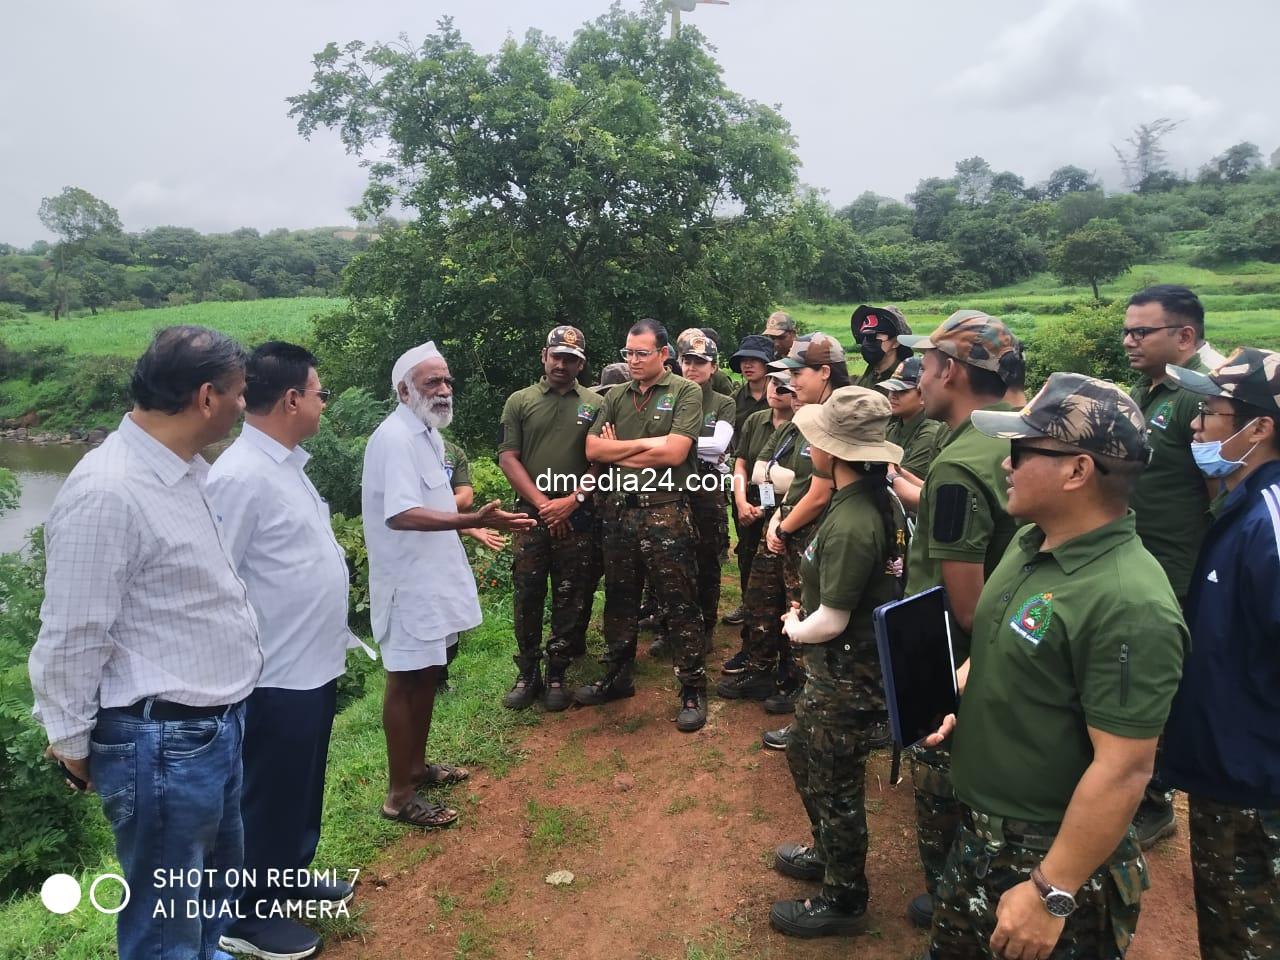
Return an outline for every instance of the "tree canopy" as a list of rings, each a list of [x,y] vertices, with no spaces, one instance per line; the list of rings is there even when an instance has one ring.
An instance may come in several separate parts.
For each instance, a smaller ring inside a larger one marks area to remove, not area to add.
[[[1050,267],[1064,284],[1088,283],[1092,288],[1095,301],[1099,299],[1098,284],[1119,276],[1130,268],[1138,252],[1136,245],[1119,223],[1113,220],[1094,219],[1066,236],[1050,253]]]

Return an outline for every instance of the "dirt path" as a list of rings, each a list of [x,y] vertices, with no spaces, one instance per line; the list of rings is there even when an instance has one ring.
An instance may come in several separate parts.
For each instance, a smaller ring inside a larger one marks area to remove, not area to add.
[[[642,658],[637,697],[607,706],[544,716],[523,744],[528,758],[500,780],[479,771],[449,801],[463,810],[459,827],[440,833],[410,833],[362,875],[357,902],[364,906],[360,936],[330,944],[325,954],[337,958],[642,958],[688,960],[783,957],[828,960],[856,955],[862,960],[903,960],[921,955],[926,936],[905,921],[904,908],[920,884],[910,785],[888,786],[888,752],[877,752],[868,769],[872,927],[859,941],[798,941],[776,934],[767,922],[773,900],[805,896],[813,887],[772,871],[772,849],[782,841],[807,839],[808,824],[781,754],[760,747],[760,731],[779,724],[756,704],[711,699],[707,728],[692,736],[674,730],[675,692],[669,666]],[[1191,960],[1197,955],[1183,808],[1181,832],[1148,857],[1152,879],[1131,959]],[[736,648],[736,637],[721,627],[714,665]],[[550,887],[543,878],[557,870],[570,870],[576,879],[567,887]]]

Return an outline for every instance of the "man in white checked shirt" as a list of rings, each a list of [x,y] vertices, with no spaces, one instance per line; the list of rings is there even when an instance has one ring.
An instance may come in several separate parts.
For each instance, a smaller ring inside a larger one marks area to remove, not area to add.
[[[328,873],[311,875],[315,882],[284,887],[269,878],[305,876],[319,841],[327,756],[337,697],[337,679],[345,670],[346,649],[359,644],[347,627],[349,575],[345,555],[332,533],[329,508],[303,470],[310,456],[298,444],[316,433],[329,391],[322,388],[313,354],[300,346],[271,340],[255,349],[247,362],[246,422],[239,438],[219,456],[208,474],[207,493],[217,515],[223,540],[245,584],[258,619],[265,661],[262,675],[245,708],[244,778],[241,805],[244,830],[246,878],[237,919],[222,940],[223,949],[273,960],[298,960],[317,952],[322,938],[272,905],[295,900],[340,903],[352,897],[352,886],[344,881],[327,882]]]
[[[48,732],[51,755],[100,795],[132,897],[116,918],[120,958],[213,958],[229,919],[201,920],[201,912],[224,917],[236,899],[227,874],[243,862],[240,802],[244,701],[258,681],[263,662],[256,621],[246,590],[219,538],[214,513],[203,492],[208,466],[198,452],[226,435],[243,410],[245,352],[231,339],[198,326],[161,329],[135,367],[130,388],[136,404],[113,435],[76,465],[56,499],[45,527],[47,566],[41,632],[28,661],[38,718]],[[170,916],[157,910],[170,902],[177,907]],[[194,919],[188,916],[187,903],[197,903]],[[157,886],[157,869],[169,878]]]

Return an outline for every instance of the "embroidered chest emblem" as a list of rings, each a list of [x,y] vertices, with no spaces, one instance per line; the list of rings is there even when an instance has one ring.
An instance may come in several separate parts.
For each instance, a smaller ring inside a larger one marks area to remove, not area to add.
[[[658,399],[655,410],[661,412],[669,412],[673,410],[674,406],[674,398],[672,394],[667,393]]]
[[[1040,643],[1052,623],[1053,615],[1052,593],[1042,593],[1027,599],[1009,622],[1009,626],[1014,632],[1035,645]]]
[[[704,427],[713,427],[716,423],[718,418],[716,412],[710,412],[704,415]]]
[[[580,423],[589,423],[594,421],[598,407],[594,406],[586,402],[582,402],[577,409],[577,418]]]
[[[1173,406],[1171,401],[1164,401],[1157,409],[1149,422],[1151,426],[1162,430],[1166,430],[1173,412]]]
[[[799,450],[799,456],[806,459],[811,459],[811,444],[806,442]]]

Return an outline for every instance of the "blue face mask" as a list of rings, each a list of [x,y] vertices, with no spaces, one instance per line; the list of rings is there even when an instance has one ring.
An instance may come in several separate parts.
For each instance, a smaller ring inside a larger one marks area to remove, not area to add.
[[[1221,456],[1221,448],[1226,441],[1208,441],[1206,442],[1191,442],[1190,447],[1197,466],[1206,477],[1216,479],[1227,477],[1242,467],[1257,445],[1256,443],[1237,461],[1228,460]],[[1227,439],[1232,440],[1255,422],[1251,422]]]

